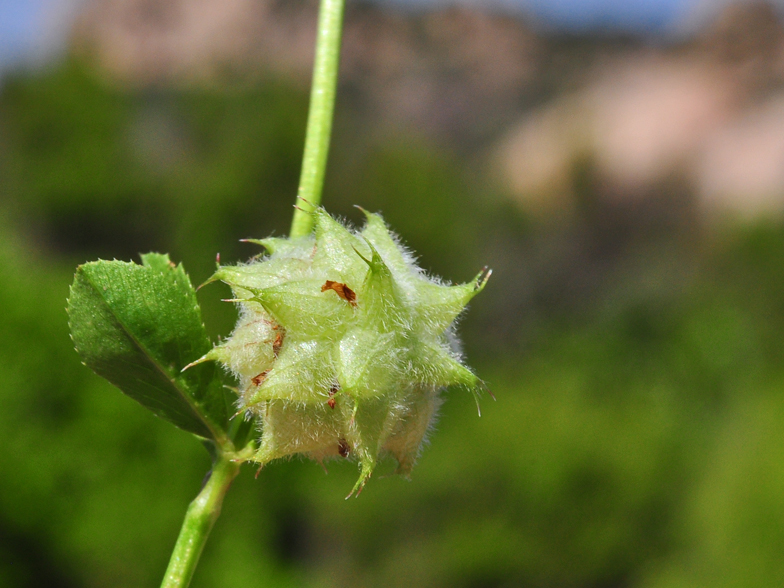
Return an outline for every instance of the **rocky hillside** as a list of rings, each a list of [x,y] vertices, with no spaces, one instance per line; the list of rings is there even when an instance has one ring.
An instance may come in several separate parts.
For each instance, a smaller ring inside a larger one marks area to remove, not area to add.
[[[353,109],[378,121],[464,138],[497,127],[514,112],[538,73],[541,42],[524,23],[511,17],[458,8],[418,15],[383,10],[370,3],[350,2],[347,10],[341,71],[341,100],[350,102]],[[78,51],[90,54],[111,74],[130,83],[142,85],[220,81],[223,76],[250,76],[261,70],[293,77],[305,84],[309,82],[318,3],[311,0],[89,0],[74,31],[74,44]]]
[[[561,213],[575,206],[577,175],[587,164],[602,186],[600,198],[640,199],[675,183],[684,187],[701,209],[759,214],[784,209],[784,30],[773,7],[762,2],[731,5],[696,37],[678,43],[654,45],[635,39],[546,37],[512,16],[465,8],[452,8],[422,13],[395,12],[368,2],[348,2],[339,101],[370,133],[419,132],[445,142],[461,152],[480,156],[503,187],[526,209]],[[312,60],[317,4],[314,0],[88,0],[73,34],[74,50],[91,56],[110,74],[132,85],[211,84],[271,72],[308,84]]]
[[[682,46],[619,51],[595,63],[580,84],[524,114],[501,143],[495,161],[506,184],[526,208],[566,210],[575,205],[575,171],[588,163],[610,198],[641,199],[671,188],[674,183],[685,187],[702,211],[736,211],[748,216],[782,211],[784,202],[784,30],[771,6],[762,3],[730,6],[709,30]]]

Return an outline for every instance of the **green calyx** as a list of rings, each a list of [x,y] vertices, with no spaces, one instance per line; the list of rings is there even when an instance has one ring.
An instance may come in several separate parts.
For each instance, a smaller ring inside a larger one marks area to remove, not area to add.
[[[477,394],[483,384],[461,361],[452,325],[471,298],[483,289],[491,273],[485,270],[469,283],[450,287],[426,277],[389,231],[380,215],[365,213],[368,221],[360,232],[351,232],[320,208],[315,211],[315,236],[297,239],[268,239],[256,241],[268,250],[267,257],[242,265],[220,267],[210,281],[220,280],[230,284],[240,308],[240,319],[230,338],[199,360],[216,360],[233,372],[240,382],[238,409],[254,413],[261,421],[261,440],[253,459],[262,465],[276,458],[304,454],[319,461],[334,457],[355,457],[361,466],[360,478],[349,496],[361,490],[382,454],[391,454],[398,462],[398,473],[409,474],[440,402],[438,394],[445,386],[460,385]]]

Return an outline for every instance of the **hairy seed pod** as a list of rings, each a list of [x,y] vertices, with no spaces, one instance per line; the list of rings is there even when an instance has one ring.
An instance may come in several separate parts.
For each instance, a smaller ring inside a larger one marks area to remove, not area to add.
[[[302,453],[318,461],[333,457],[354,457],[360,464],[361,474],[350,495],[360,492],[382,454],[390,454],[398,461],[398,473],[409,474],[440,403],[439,392],[450,384],[465,387],[477,396],[482,382],[462,363],[453,324],[470,299],[483,289],[491,272],[484,270],[468,284],[451,286],[427,277],[388,229],[380,215],[367,213],[365,228],[358,232],[349,230],[320,208],[315,211],[315,236],[297,239],[273,238],[253,241],[266,247],[267,255],[243,265],[221,266],[210,281],[221,280],[231,286],[241,314],[233,335],[200,360],[217,360],[239,379],[239,410],[252,412],[261,422],[261,438],[254,460],[262,465],[274,459]]]

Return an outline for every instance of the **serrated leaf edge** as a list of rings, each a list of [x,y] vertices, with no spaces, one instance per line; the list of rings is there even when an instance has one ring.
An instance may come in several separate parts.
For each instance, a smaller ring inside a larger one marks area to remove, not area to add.
[[[166,378],[191,410],[197,419],[204,424],[207,429],[212,435],[213,440],[223,446],[227,445],[229,441],[227,434],[215,425],[211,420],[204,417],[199,408],[191,399],[189,395],[182,390],[177,380],[170,375],[166,371],[133,334],[112,308],[108,301],[104,296],[101,288],[94,283],[82,269],[87,266],[105,262],[102,260],[77,266],[77,273],[81,273],[103,302],[111,314],[129,338],[142,352],[155,369]],[[127,262],[120,262],[145,269],[145,266]],[[71,328],[69,312],[69,330]],[[70,307],[70,295],[68,303]],[[189,285],[191,279],[188,277]]]

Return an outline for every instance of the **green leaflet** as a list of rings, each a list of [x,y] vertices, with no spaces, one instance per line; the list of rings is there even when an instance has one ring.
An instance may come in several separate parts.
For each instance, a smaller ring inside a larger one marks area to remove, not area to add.
[[[77,270],[68,301],[69,324],[76,349],[86,365],[158,416],[186,431],[221,444],[227,441],[226,430],[229,412],[229,400],[213,364],[204,363],[182,372],[185,366],[211,350],[211,344],[204,328],[194,290],[182,266],[175,266],[165,254],[142,255],[143,265],[116,261],[98,261],[82,265]]]

